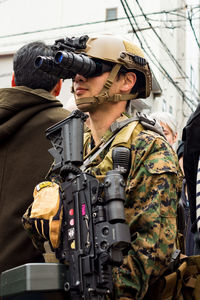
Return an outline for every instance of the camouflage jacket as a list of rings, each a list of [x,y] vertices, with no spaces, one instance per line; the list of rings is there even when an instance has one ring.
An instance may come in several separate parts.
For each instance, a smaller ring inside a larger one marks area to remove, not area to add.
[[[159,276],[166,268],[174,250],[177,231],[176,220],[176,213],[182,178],[180,171],[176,154],[164,138],[152,131],[146,129],[139,123],[135,121],[122,129],[117,135],[108,149],[104,149],[88,168],[99,180],[103,179],[108,171],[113,168],[112,157],[112,149],[117,146],[121,146],[128,147],[131,151],[131,165],[129,173],[126,180],[126,195],[125,210],[126,220],[130,227],[132,246],[124,260],[122,266],[114,268],[113,273],[115,292],[113,299],[143,299],[148,289],[149,283]],[[91,149],[92,140],[91,133],[87,132],[84,137],[84,155],[87,155]],[[103,138],[106,141],[113,134],[108,130]]]

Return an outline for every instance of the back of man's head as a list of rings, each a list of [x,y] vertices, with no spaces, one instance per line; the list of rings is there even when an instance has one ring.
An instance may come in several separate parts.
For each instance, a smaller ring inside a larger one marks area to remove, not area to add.
[[[50,46],[40,41],[35,41],[37,42],[32,42],[23,46],[15,53],[13,61],[13,66],[15,82],[16,86],[25,86],[34,89],[43,89],[49,92],[53,89],[59,80],[59,78],[55,76],[35,68],[34,64],[36,57],[40,55],[43,56],[53,56],[54,53]]]

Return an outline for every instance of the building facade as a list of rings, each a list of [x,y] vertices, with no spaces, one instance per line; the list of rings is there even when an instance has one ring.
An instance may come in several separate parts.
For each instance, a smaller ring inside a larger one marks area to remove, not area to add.
[[[10,86],[12,70],[12,57],[16,50],[26,43],[36,40],[43,40],[49,44],[53,44],[56,39],[67,37],[104,33],[112,33],[130,39],[142,48],[150,64],[153,75],[153,90],[150,97],[145,100],[138,100],[132,110],[143,110],[147,113],[155,111],[167,111],[176,118],[179,135],[181,139],[181,131],[186,121],[199,102],[199,90],[200,86],[199,71],[199,40],[200,34],[199,29],[200,1],[188,0],[151,1],[145,0],[141,1],[119,0],[104,0],[98,1],[90,0],[80,1],[52,0],[34,1],[28,0],[10,1],[0,1],[0,28],[4,28],[0,32],[0,87]],[[73,97],[70,92],[71,80],[65,80],[60,99],[69,110],[74,108]]]

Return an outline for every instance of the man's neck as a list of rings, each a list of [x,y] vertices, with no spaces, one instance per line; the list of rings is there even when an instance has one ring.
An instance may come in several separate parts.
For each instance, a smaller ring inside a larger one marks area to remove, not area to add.
[[[90,121],[90,127],[95,144],[96,145],[99,143],[102,137],[105,133],[110,127],[112,123],[118,119],[125,110],[125,102],[119,102],[113,105],[105,105],[102,107],[97,109],[92,112],[89,113]]]

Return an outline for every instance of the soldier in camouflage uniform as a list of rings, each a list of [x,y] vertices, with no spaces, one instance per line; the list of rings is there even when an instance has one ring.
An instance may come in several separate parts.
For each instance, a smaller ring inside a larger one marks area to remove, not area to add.
[[[126,255],[122,266],[114,269],[115,299],[143,299],[151,283],[166,269],[175,248],[175,241],[177,232],[176,221],[176,213],[178,198],[181,186],[180,173],[176,156],[172,149],[163,136],[146,129],[137,120],[130,123],[119,132],[112,142],[111,146],[104,149],[88,167],[99,180],[103,179],[108,171],[113,169],[112,150],[117,146],[127,147],[131,152],[131,165],[126,180],[126,195],[125,210],[126,220],[130,227],[132,247]],[[88,40],[88,47],[85,52],[89,57],[102,60],[112,66],[111,72],[106,72],[99,76],[90,78],[86,78],[78,74],[74,78],[73,88],[77,106],[80,110],[89,112],[89,124],[90,130],[85,134],[84,145],[84,156],[88,155],[90,151],[103,145],[112,135],[111,125],[127,119],[126,108],[130,99],[148,97],[151,89],[151,76],[148,64],[144,58],[143,53],[136,45],[108,35]]]
[[[131,154],[130,166],[125,176],[126,186],[125,217],[130,228],[131,238],[131,247],[125,254],[122,266],[113,268],[114,294],[113,299],[144,299],[149,287],[165,270],[175,249],[175,244],[177,233],[176,219],[178,202],[181,183],[179,164],[175,153],[164,137],[160,134],[155,132],[154,126],[150,126],[153,130],[147,129],[146,123],[138,120],[128,122],[129,118],[126,113],[127,107],[133,99],[149,97],[151,89],[151,73],[147,62],[140,48],[132,43],[110,35],[105,35],[88,39],[86,49],[79,49],[86,55],[103,64],[103,72],[92,77],[87,78],[77,73],[73,80],[73,91],[77,106],[80,110],[89,113],[88,131],[84,135],[84,158],[88,157],[100,148],[104,150],[86,166],[86,170],[94,174],[99,181],[103,181],[107,172],[113,169],[113,161],[112,157],[113,149],[120,146],[129,149]],[[126,122],[126,126],[122,127],[113,138],[114,129]],[[113,137],[112,141],[107,148],[103,145]]]

